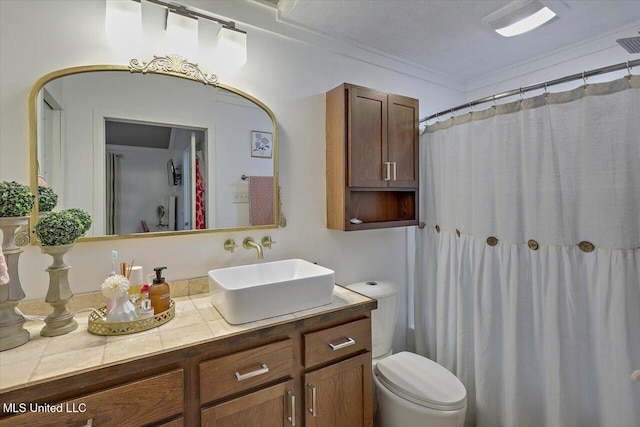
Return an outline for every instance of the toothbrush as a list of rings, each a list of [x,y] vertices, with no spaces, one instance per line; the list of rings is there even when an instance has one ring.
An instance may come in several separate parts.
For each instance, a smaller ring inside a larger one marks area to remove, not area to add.
[[[116,274],[115,268],[116,260],[118,256],[118,254],[116,250],[112,250],[111,252],[112,260],[112,270],[109,276],[115,276]]]

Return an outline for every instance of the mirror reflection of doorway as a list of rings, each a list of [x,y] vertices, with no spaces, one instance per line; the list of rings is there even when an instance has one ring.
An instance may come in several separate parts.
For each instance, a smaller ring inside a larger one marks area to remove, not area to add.
[[[46,182],[48,186],[52,187],[58,196],[58,204],[64,204],[64,179],[62,172],[64,169],[64,141],[62,129],[62,125],[64,110],[53,94],[48,91],[44,90],[40,104],[41,113],[43,118],[39,132],[40,138],[38,142],[38,175]]]
[[[105,119],[105,138],[107,157],[106,184],[107,188],[106,218],[117,218],[113,227],[107,230],[107,234],[127,234],[143,232],[145,223],[149,231],[167,231],[195,229],[195,223],[192,219],[197,214],[195,193],[196,147],[202,154],[200,168],[203,191],[201,197],[209,197],[204,184],[208,167],[205,163],[206,159],[206,132],[201,129],[193,129],[161,124],[112,119]],[[111,158],[118,165],[109,165]]]

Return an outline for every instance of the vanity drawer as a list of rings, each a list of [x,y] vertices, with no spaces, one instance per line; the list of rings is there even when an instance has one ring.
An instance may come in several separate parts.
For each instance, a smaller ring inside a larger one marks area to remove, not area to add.
[[[355,354],[362,351],[371,351],[371,322],[370,317],[360,320],[304,335],[304,360],[305,368],[310,368],[349,355]]]
[[[199,364],[200,376],[200,403],[205,404],[232,394],[255,387],[268,382],[287,377],[292,375],[293,363],[293,339],[282,341],[251,349],[203,362]]]
[[[32,409],[27,403],[26,412],[16,416],[0,420],[0,426],[27,426],[31,427],[36,426],[69,425],[74,426],[86,425],[103,426],[135,426],[152,424],[182,413],[184,400],[184,372],[181,368],[166,373],[100,391],[71,400],[40,407],[40,412],[36,412],[35,403]]]

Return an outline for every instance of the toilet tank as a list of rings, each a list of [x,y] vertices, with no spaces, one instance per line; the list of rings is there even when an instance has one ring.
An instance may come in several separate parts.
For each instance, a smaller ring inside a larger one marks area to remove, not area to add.
[[[377,300],[377,309],[373,310],[371,314],[372,328],[372,357],[376,358],[391,352],[398,311],[398,286],[391,282],[381,281],[370,281],[351,284],[347,288]]]

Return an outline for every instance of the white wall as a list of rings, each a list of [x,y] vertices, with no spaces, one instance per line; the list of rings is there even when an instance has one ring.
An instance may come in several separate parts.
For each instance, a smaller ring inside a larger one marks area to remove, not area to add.
[[[279,121],[280,167],[283,207],[289,225],[284,229],[246,232],[205,234],[78,243],[75,250],[64,259],[71,265],[70,282],[75,293],[97,291],[111,268],[110,255],[112,249],[118,250],[122,260],[134,259],[148,271],[154,266],[167,265],[167,280],[203,276],[212,268],[256,262],[255,252],[239,248],[232,254],[223,250],[224,239],[233,238],[238,242],[248,235],[257,240],[270,234],[277,243],[265,255],[266,260],[301,257],[336,270],[336,281],[344,284],[371,279],[392,280],[403,286],[403,299],[406,295],[406,233],[403,228],[345,233],[326,229],[325,212],[325,92],[343,81],[419,98],[423,115],[439,106],[443,108],[462,100],[456,84],[436,75],[430,77],[398,64],[373,65],[362,52],[362,60],[347,56],[343,50],[333,51],[325,42],[318,47],[292,40],[286,34],[296,32],[274,22],[272,11],[258,4],[235,0],[214,2],[187,2],[202,7],[220,7],[218,12],[242,25],[242,18],[248,16],[276,30],[272,32],[248,26],[248,63],[237,71],[224,70],[224,63],[216,63],[205,46],[196,54],[186,56],[206,71],[218,74],[220,81],[249,93],[270,107]],[[29,151],[28,94],[38,78],[54,70],[86,64],[127,64],[130,58],[151,59],[153,54],[167,54],[160,34],[162,18],[145,20],[145,44],[130,43],[118,46],[110,45],[104,31],[104,1],[2,0],[0,6],[0,179],[29,182]],[[45,297],[48,279],[45,269],[51,260],[35,247],[29,247],[21,257],[20,274],[28,300]],[[404,348],[404,315],[401,315],[395,348]]]

